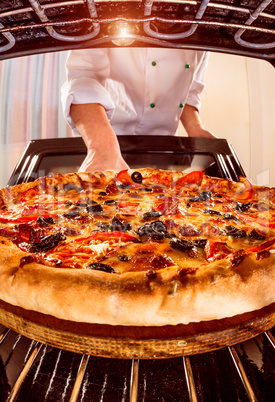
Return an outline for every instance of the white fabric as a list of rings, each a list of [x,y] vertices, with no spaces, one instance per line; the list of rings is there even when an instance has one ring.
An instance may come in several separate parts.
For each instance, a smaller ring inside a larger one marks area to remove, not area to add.
[[[110,49],[93,49],[75,50],[70,52],[66,63],[67,81],[62,87],[61,96],[64,114],[66,119],[76,135],[77,131],[69,113],[71,104],[96,103],[102,104],[106,110],[110,122],[117,135],[126,134],[175,135],[183,108],[186,103],[200,110],[200,94],[204,86],[204,74],[207,66],[208,54],[200,51],[156,48],[112,48]]]

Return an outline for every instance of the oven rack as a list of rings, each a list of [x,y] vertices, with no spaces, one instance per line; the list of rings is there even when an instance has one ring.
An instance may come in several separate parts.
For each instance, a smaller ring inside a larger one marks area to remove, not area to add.
[[[114,46],[119,43],[128,46],[152,46],[176,48],[190,48],[246,55],[265,59],[274,62],[275,58],[275,0],[249,0],[245,2],[240,1],[236,7],[234,0],[217,1],[203,0],[134,0],[130,1],[84,0],[45,1],[39,0],[5,1],[0,7],[0,59],[22,55],[48,51],[64,50],[73,48]],[[120,27],[129,29],[126,36],[127,41],[122,42]]]
[[[33,402],[39,400],[72,402],[83,401],[128,401],[132,402],[145,401],[178,401],[182,400],[191,402],[204,401],[232,401],[259,401],[270,402],[274,400],[275,380],[274,376],[275,366],[275,347],[274,328],[252,339],[237,345],[204,354],[167,359],[151,360],[116,360],[78,354],[53,348],[24,337],[0,325],[0,341],[1,398],[2,402],[23,401]]]

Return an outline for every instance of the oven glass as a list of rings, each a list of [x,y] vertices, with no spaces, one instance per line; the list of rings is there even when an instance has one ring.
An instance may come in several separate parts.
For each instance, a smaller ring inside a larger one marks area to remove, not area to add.
[[[208,174],[213,171],[217,177],[222,177],[219,167],[212,155],[196,154],[195,155],[169,152],[170,153],[156,153],[152,152],[142,153],[127,153],[123,152],[123,157],[132,169],[148,167],[176,171],[184,171],[203,170]],[[61,173],[63,174],[78,171],[85,156],[84,154],[64,155],[42,155],[37,171],[39,176],[52,175],[52,174]]]

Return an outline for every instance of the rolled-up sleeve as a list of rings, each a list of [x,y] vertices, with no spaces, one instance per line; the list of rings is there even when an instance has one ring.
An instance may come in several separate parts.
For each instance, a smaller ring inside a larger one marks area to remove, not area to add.
[[[110,65],[108,54],[104,49],[86,49],[84,50],[77,50],[69,52],[66,64],[66,73],[67,79],[61,89],[61,101],[64,115],[66,120],[73,130],[75,130],[75,126],[70,114],[70,108],[72,104],[100,103],[105,109],[109,118],[111,118],[115,106],[108,92],[105,88],[105,82],[109,75]]]
[[[204,52],[202,57],[200,61],[197,66],[191,86],[189,91],[186,103],[191,106],[195,107],[198,111],[200,111],[201,105],[201,99],[200,97],[205,85],[205,80],[204,80],[208,62],[209,57],[209,53],[205,52]]]

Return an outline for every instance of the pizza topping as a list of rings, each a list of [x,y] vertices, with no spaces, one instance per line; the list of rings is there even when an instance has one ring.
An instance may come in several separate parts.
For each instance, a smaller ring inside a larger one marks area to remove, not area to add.
[[[62,216],[68,219],[73,219],[80,216],[80,210],[76,208],[72,210],[71,210],[66,213],[65,212]]]
[[[235,209],[238,211],[243,212],[247,211],[252,205],[251,203],[243,203],[237,202],[239,203],[236,203]]]
[[[148,270],[147,272],[146,270],[146,277],[147,277],[149,281],[154,280],[157,278],[157,272],[152,270]]]
[[[122,171],[111,177],[103,174],[77,175],[75,182],[69,178],[63,183],[61,174],[58,183],[40,179],[39,183],[18,195],[10,190],[5,190],[0,217],[0,234],[10,239],[23,250],[32,252],[50,266],[58,266],[74,268],[85,268],[106,262],[116,273],[141,270],[154,272],[159,270],[177,266],[183,269],[193,269],[196,260],[202,264],[224,258],[231,259],[230,266],[236,266],[241,257],[235,253],[250,246],[244,253],[257,253],[257,259],[266,258],[273,244],[260,243],[274,235],[275,223],[275,211],[272,205],[271,196],[259,195],[245,178],[241,178],[238,184],[225,179],[217,179],[206,176],[201,172],[194,172],[187,174],[176,172],[149,171]],[[141,255],[146,256],[144,265],[141,262]],[[162,252],[150,249],[152,244]],[[145,254],[144,245],[150,246]],[[66,241],[67,236],[74,238]]]
[[[231,236],[235,238],[241,238],[246,237],[246,233],[245,230],[238,229],[238,228],[232,225],[230,225],[225,227],[225,231],[228,236]]]
[[[131,224],[127,222],[124,222],[119,219],[115,216],[114,216],[112,220],[111,224],[107,223],[102,223],[100,226],[101,230],[103,231],[112,232],[116,231],[123,232],[130,231],[132,228]]]
[[[230,213],[226,213],[223,215],[223,219],[227,220],[231,220],[238,221],[238,218]]]
[[[138,228],[137,233],[140,237],[147,236],[148,236],[154,239],[160,239],[158,240],[164,239],[167,233],[167,228],[165,224],[161,221],[158,220],[153,222],[147,223],[143,225]]]
[[[102,263],[93,263],[89,265],[85,268],[88,269],[93,270],[97,270],[102,271],[108,273],[115,273],[115,270],[109,265]]]
[[[271,253],[270,255],[270,251],[266,250],[262,250],[264,251],[261,251],[257,253],[256,254],[255,256],[256,260],[260,260],[270,257]]]
[[[53,234],[42,236],[39,240],[39,242],[34,242],[30,244],[26,247],[31,252],[38,253],[43,251],[44,252],[54,248],[55,247],[61,242],[65,241],[66,240],[66,236],[60,232],[58,232]]]
[[[143,220],[152,220],[158,218],[162,216],[162,213],[159,211],[150,211],[148,212],[144,212],[142,216]]]
[[[188,201],[191,202],[206,201],[210,198],[212,197],[212,193],[209,191],[204,191],[199,194],[199,195],[189,199]]]
[[[216,215],[218,216],[222,215],[221,212],[214,210],[209,209],[205,209],[204,208],[203,213],[212,215]]]
[[[175,249],[179,251],[186,252],[190,250],[194,247],[194,245],[191,241],[187,241],[183,239],[180,239],[175,237],[170,240],[170,246]]]
[[[195,274],[198,269],[198,267],[187,267],[185,268],[179,268],[177,269],[177,273],[180,279],[184,278],[186,275],[191,274]]]
[[[131,178],[135,184],[136,183],[141,184],[143,179],[141,173],[136,171],[132,173]]]
[[[93,205],[87,206],[87,211],[92,214],[95,215],[101,215],[103,213],[103,209],[102,205],[99,204],[94,202]]]
[[[56,221],[54,221],[56,220],[52,217],[39,216],[36,220],[36,221],[39,225],[41,227],[45,227],[50,225],[54,225]]]
[[[238,192],[237,191],[236,198],[239,200],[247,200],[252,198],[253,194],[253,186],[251,182],[245,177],[240,176],[242,177],[239,177],[240,182],[245,186]]]
[[[183,236],[190,237],[197,236],[201,235],[202,231],[203,230],[199,230],[196,226],[190,224],[186,224],[182,226],[181,226],[179,230],[180,234]]]
[[[266,236],[258,231],[254,229],[252,229],[248,235],[250,238],[258,240],[265,240]]]
[[[108,199],[110,200],[105,200],[103,203],[103,205],[116,205],[117,201],[113,199]]]
[[[233,252],[233,250],[227,246],[226,242],[208,240],[205,247],[205,251],[206,259],[210,262],[222,259],[224,258]]]
[[[237,266],[243,261],[246,256],[246,254],[244,250],[238,250],[230,255],[229,258],[228,257],[231,267],[233,268]]]
[[[123,254],[122,255],[118,255],[118,257],[119,261],[126,262],[131,260],[131,257],[127,255]]]
[[[71,236],[69,237],[78,236],[81,234],[81,231],[78,229],[74,227],[67,226],[62,228],[61,229],[62,233],[66,236]]]

